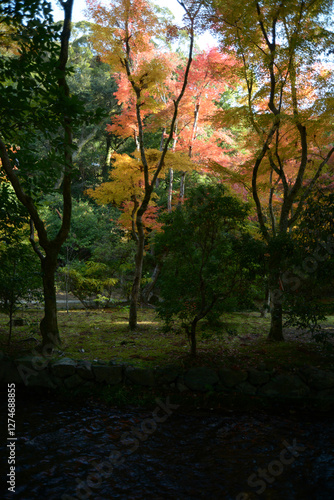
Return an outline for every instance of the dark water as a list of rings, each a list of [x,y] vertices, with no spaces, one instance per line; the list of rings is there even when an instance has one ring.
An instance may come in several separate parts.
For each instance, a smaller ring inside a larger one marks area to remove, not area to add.
[[[150,411],[132,409],[125,410],[115,409],[96,402],[88,402],[83,405],[45,400],[25,400],[18,398],[16,410],[16,493],[6,492],[6,475],[8,471],[6,442],[8,426],[2,425],[0,447],[2,461],[0,498],[65,500],[71,498],[144,500],[175,499],[268,499],[329,500],[334,498],[334,424],[331,415],[320,416],[294,415],[287,412],[280,415],[253,412],[245,414],[229,412],[224,413],[199,411],[188,413],[180,406],[177,410],[169,409],[170,414],[158,406]],[[6,406],[1,404],[1,415],[6,416]]]

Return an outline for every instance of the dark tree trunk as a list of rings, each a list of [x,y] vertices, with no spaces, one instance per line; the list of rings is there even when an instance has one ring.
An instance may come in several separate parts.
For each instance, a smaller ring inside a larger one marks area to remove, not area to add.
[[[269,312],[270,308],[270,302],[271,298],[270,297],[270,293],[268,279],[266,280],[265,293],[265,297],[260,314],[261,317],[263,318],[267,317],[267,313]]]
[[[282,307],[281,300],[280,299],[272,301],[271,318],[271,324],[270,331],[268,336],[268,340],[275,341],[284,341],[283,331],[282,312]]]
[[[275,341],[284,341],[283,330],[282,310],[283,292],[280,287],[280,279],[281,257],[280,252],[275,252],[270,256],[268,274],[270,299],[271,325],[268,340]]]
[[[143,261],[144,253],[144,246],[145,238],[143,225],[142,220],[142,215],[137,212],[137,216],[136,221],[138,240],[137,241],[137,248],[135,260],[135,274],[131,292],[130,305],[129,324],[130,330],[135,330],[137,326],[137,308],[140,291],[140,287],[142,274]]]
[[[47,256],[41,260],[44,298],[44,316],[40,323],[40,329],[42,337],[42,343],[44,348],[49,347],[52,352],[52,346],[59,346],[61,343],[58,326],[57,315],[56,289],[55,286],[55,275],[57,263],[57,255],[51,257]]]
[[[11,303],[9,311],[9,333],[7,345],[9,346],[11,342],[12,333],[13,327],[13,306]]]
[[[192,321],[191,326],[190,332],[191,350],[191,355],[192,357],[196,357],[197,352],[196,333],[196,329],[198,321],[198,319],[196,318]]]

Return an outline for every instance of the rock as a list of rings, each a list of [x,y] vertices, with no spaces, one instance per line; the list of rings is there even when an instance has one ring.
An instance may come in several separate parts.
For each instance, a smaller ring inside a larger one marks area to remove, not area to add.
[[[257,391],[257,389],[247,381],[239,383],[236,388],[237,391],[247,395],[256,395]]]
[[[15,363],[9,360],[2,363],[1,368],[3,370],[3,374],[1,378],[2,382],[6,384],[11,383],[22,384],[23,380],[18,369],[19,368],[15,366]]]
[[[231,388],[242,382],[246,381],[248,375],[246,371],[238,370],[234,370],[226,368],[222,368],[218,371],[220,379],[225,387]]]
[[[69,358],[65,358],[58,360],[54,361],[51,365],[51,373],[56,376],[61,378],[65,378],[75,374],[76,368],[76,362],[73,360]]]
[[[79,376],[83,379],[88,380],[92,380],[94,379],[94,375],[92,371],[92,363],[89,361],[83,360],[79,360],[77,363],[76,371]]]
[[[192,390],[201,391],[206,391],[212,388],[211,387],[219,382],[219,378],[216,372],[209,368],[205,367],[194,367],[189,369],[184,378],[184,382],[187,387]]]
[[[148,368],[128,367],[125,372],[127,379],[131,382],[135,384],[152,387],[156,385],[156,382],[153,369]]]
[[[94,375],[97,382],[103,382],[109,385],[113,385],[117,384],[121,382],[123,377],[123,368],[121,365],[117,366],[111,366],[99,364],[100,365],[92,365],[92,371]]]
[[[303,368],[299,371],[309,386],[310,385],[314,389],[318,390],[329,389],[334,387],[334,373],[330,371],[319,370],[314,368],[309,367],[307,368]]]
[[[182,371],[181,368],[175,365],[165,365],[167,366],[156,368],[155,373],[156,383],[159,385],[165,384],[169,384],[175,381]]]
[[[317,399],[321,399],[332,400],[334,403],[334,389],[326,389],[321,391],[316,395]]]
[[[58,387],[63,388],[64,386],[64,379],[61,379],[63,378],[53,376],[52,378],[52,382]]]
[[[31,375],[27,380],[27,387],[42,387],[51,389],[55,389],[57,386],[53,380],[51,379],[49,374],[47,370],[43,370],[39,371],[36,371],[36,375]]]
[[[185,379],[184,374],[181,373],[177,378],[175,382],[170,384],[170,388],[174,389],[175,388],[180,392],[189,391],[189,389],[185,384]]]
[[[74,374],[64,380],[64,386],[69,389],[73,389],[83,384],[83,381],[77,373]]]
[[[295,375],[278,375],[273,379],[265,385],[259,388],[258,394],[266,396],[291,397],[301,397],[308,396],[310,392],[309,387],[303,383],[299,377]]]
[[[329,410],[333,411],[334,407],[334,389],[327,389],[320,391],[313,400],[316,407],[322,411],[329,411]]]
[[[263,385],[269,381],[270,377],[269,373],[265,371],[259,371],[255,369],[249,369],[248,372],[248,379],[247,379],[249,383],[256,386]]]

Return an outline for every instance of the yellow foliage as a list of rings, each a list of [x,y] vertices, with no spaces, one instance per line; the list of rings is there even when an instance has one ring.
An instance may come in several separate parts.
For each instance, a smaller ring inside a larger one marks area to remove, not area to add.
[[[137,150],[133,155],[133,157],[126,154],[114,154],[112,158],[114,161],[112,170],[110,172],[110,181],[103,183],[98,187],[94,189],[89,189],[85,192],[94,199],[97,203],[102,204],[112,203],[119,206],[126,201],[134,200],[134,198],[138,201],[142,200],[144,189],[144,171],[139,152]],[[170,168],[181,171],[190,171],[194,170],[196,166],[185,153],[168,151],[166,155],[161,174],[165,172]],[[161,151],[154,149],[146,149],[145,153],[148,165],[149,177],[149,181],[151,181],[161,156]]]

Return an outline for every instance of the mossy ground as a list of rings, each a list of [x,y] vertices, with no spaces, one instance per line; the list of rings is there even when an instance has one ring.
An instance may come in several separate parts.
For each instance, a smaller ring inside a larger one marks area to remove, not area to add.
[[[324,349],[320,343],[303,341],[303,336],[289,334],[289,340],[278,343],[267,342],[270,318],[260,318],[259,312],[238,312],[225,314],[218,325],[213,326],[204,320],[199,324],[197,336],[198,342],[196,359],[191,358],[189,341],[181,328],[176,327],[173,331],[165,332],[161,321],[152,308],[138,308],[138,329],[132,333],[128,326],[128,307],[117,306],[109,309],[88,311],[84,310],[59,311],[59,325],[62,344],[55,357],[70,357],[74,359],[101,360],[108,361],[113,360],[146,367],[174,363],[187,367],[195,364],[216,367],[222,366],[242,368],[264,366],[268,369],[286,370],[305,365],[317,366],[323,368],[333,367],[334,355],[333,349]],[[42,314],[42,310],[26,310],[17,312],[16,318],[23,318],[23,326],[14,326],[11,345],[7,347],[8,331],[8,317],[0,314],[0,349],[14,356],[26,354],[37,348],[41,340],[38,327]],[[334,317],[328,317],[327,325],[334,324]]]

